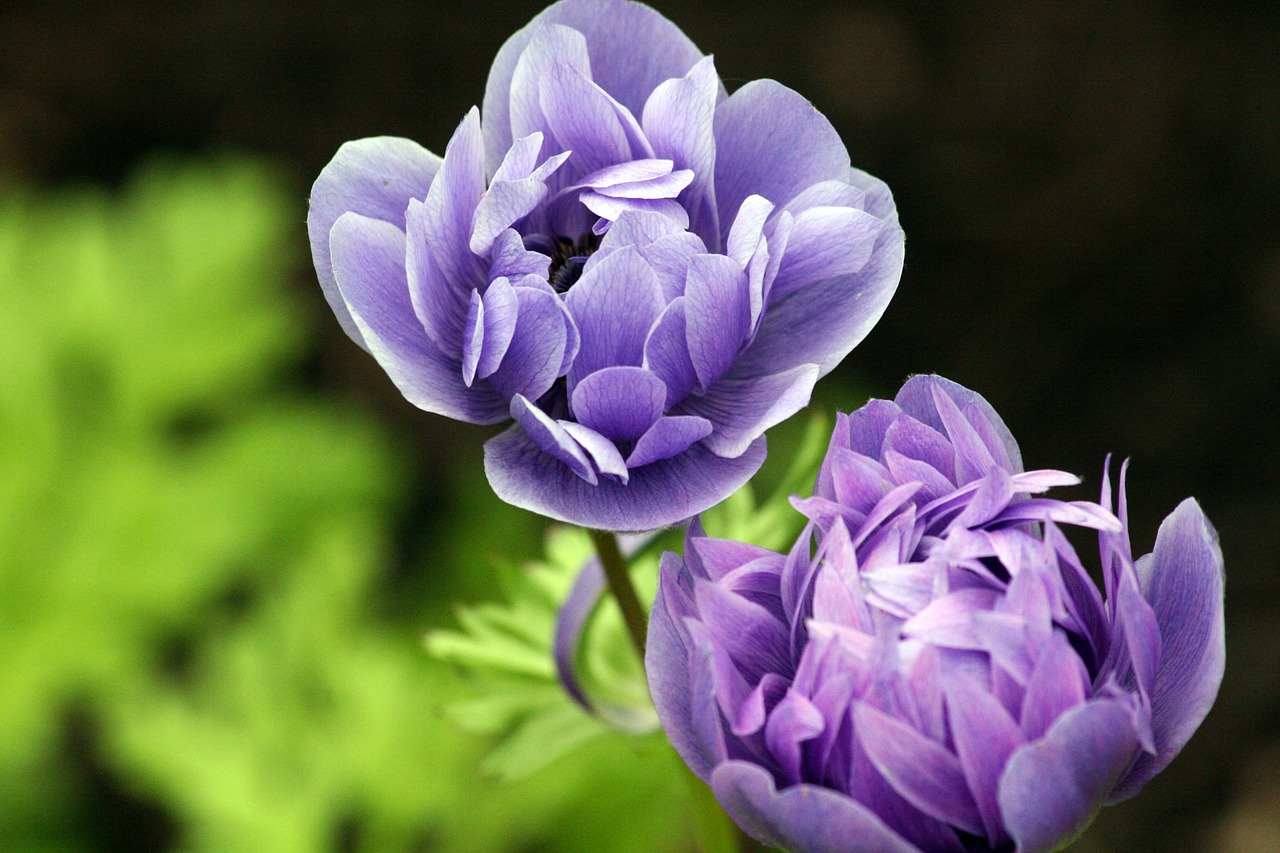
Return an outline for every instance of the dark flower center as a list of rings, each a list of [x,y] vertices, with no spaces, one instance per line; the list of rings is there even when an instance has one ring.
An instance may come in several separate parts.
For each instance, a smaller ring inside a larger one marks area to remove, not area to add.
[[[557,236],[554,241],[549,272],[548,281],[556,292],[562,294],[568,291],[581,276],[586,259],[597,250],[600,243],[600,237],[588,231],[576,241],[564,236]]]

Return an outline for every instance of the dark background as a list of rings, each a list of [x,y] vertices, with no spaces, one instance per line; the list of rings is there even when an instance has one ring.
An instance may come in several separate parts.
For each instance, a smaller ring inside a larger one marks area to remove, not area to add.
[[[1198,497],[1221,534],[1228,570],[1228,672],[1217,706],[1183,756],[1136,801],[1103,813],[1081,850],[1280,850],[1280,588],[1274,576],[1280,501],[1280,447],[1274,423],[1280,392],[1280,5],[1182,2],[773,3],[724,1],[655,4],[715,60],[730,89],[752,78],[773,77],[809,96],[840,130],[855,162],[893,187],[907,236],[907,263],[898,295],[871,336],[824,385],[823,398],[854,409],[859,386],[889,397],[910,372],[939,372],[986,395],[1018,436],[1028,467],[1057,467],[1085,474],[1092,490],[1107,451],[1134,458],[1129,489],[1136,551],[1148,551],[1160,519],[1188,494]],[[94,3],[47,0],[0,6],[0,183],[115,183],[156,150],[202,153],[230,149],[268,156],[293,177],[302,243],[308,185],[343,140],[382,133],[413,137],[438,153],[467,108],[481,100],[489,61],[504,39],[540,9],[539,3],[282,2]],[[374,365],[328,323],[299,382],[335,389],[375,409],[415,446],[422,479],[447,457],[462,455],[479,470],[479,431],[421,414],[404,403]],[[322,312],[324,303],[309,268],[298,267],[297,286]]]

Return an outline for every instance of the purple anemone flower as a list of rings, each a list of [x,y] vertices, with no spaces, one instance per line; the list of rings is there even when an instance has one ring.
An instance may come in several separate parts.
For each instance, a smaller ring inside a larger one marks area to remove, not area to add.
[[[1130,797],[1177,756],[1216,698],[1224,667],[1223,562],[1216,535],[1194,499],[1187,499],[1162,523],[1153,552],[1134,561],[1128,543],[1123,468],[1115,510],[1106,474],[1100,504],[1040,497],[1049,488],[1079,482],[1056,470],[1023,471],[1017,444],[990,405],[977,394],[939,377],[918,376],[906,383],[894,402],[876,400],[838,422],[812,498],[794,501],[810,524],[788,556],[706,536],[692,526],[683,559],[667,553],[650,628],[646,667],[660,721],[683,758],[742,827],[760,840],[802,853],[853,851],[1051,851],[1075,839],[1103,805]],[[1062,532],[1063,525],[1097,531],[1105,598]]]
[[[308,224],[315,268],[328,301],[347,334],[376,358],[408,400],[423,409],[474,424],[515,423],[486,445],[486,472],[498,496],[513,504],[574,524],[616,530],[644,530],[683,520],[721,501],[750,477],[765,458],[764,431],[807,405],[814,382],[837,365],[879,320],[899,281],[904,238],[886,185],[855,168],[832,125],[802,96],[771,80],[754,81],[727,97],[713,64],[669,21],[645,5],[619,0],[566,0],[544,11],[503,45],[491,68],[481,114],[473,109],[462,121],[440,158],[407,139],[379,137],[344,144],[313,186]]]

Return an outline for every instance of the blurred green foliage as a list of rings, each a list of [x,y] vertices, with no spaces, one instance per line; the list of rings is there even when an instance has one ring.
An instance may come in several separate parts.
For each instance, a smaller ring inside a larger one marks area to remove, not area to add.
[[[379,603],[391,565],[390,521],[405,500],[403,457],[367,415],[289,383],[317,321],[285,283],[305,253],[300,200],[259,164],[228,161],[151,166],[116,195],[86,190],[9,196],[0,202],[0,730],[0,849],[7,851],[152,850],[233,851],[687,850],[687,793],[666,742],[591,729],[591,742],[515,783],[499,782],[479,770],[488,740],[461,732],[442,710],[476,695],[455,671],[424,654],[419,632],[448,615],[426,601],[388,613]],[[450,594],[486,596],[497,578],[474,545],[495,528],[517,534],[541,528],[537,520],[497,503],[477,471],[463,471],[450,484],[452,516],[437,526],[444,536],[421,547]]]

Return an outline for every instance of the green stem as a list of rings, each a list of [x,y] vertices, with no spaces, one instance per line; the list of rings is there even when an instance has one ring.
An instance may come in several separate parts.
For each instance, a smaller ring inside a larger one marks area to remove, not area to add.
[[[617,602],[629,635],[642,663],[644,659],[647,630],[647,618],[630,578],[626,561],[619,548],[615,535],[606,531],[588,530],[597,551],[611,592]]]

